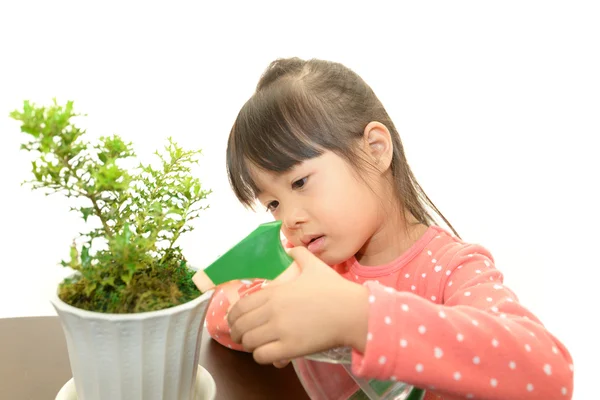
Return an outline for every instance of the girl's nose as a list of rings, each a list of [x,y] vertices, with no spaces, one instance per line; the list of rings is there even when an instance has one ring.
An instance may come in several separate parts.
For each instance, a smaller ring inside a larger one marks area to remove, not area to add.
[[[296,229],[306,222],[307,222],[307,217],[306,213],[301,210],[297,208],[294,208],[284,215],[282,221],[284,225],[287,229]]]

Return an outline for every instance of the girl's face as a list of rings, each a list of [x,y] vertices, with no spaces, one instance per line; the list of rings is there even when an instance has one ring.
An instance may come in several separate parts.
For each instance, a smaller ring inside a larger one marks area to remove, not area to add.
[[[385,219],[381,201],[382,187],[375,176],[365,173],[366,182],[358,176],[356,171],[342,158],[330,151],[326,151],[322,156],[304,161],[287,173],[276,173],[255,168],[250,172],[261,191],[258,196],[260,203],[274,215],[275,219],[282,221],[282,229],[285,236],[294,246],[304,246],[326,263],[332,265],[345,261],[356,254],[362,248],[384,223]]]

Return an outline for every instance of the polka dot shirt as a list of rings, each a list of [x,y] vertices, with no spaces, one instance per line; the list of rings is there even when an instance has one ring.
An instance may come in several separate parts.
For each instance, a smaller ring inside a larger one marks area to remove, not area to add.
[[[362,266],[353,258],[333,268],[345,278],[365,286],[370,290],[367,345],[364,354],[353,351],[352,372],[359,377],[382,380],[398,380],[426,389],[426,399],[571,399],[573,384],[573,360],[563,344],[549,332],[533,314],[519,303],[516,295],[503,284],[503,274],[495,267],[492,255],[482,246],[466,243],[433,225],[409,250],[391,263],[380,266]],[[230,282],[218,288],[208,309],[206,323],[209,334],[220,343],[236,350],[244,349],[230,340],[226,318],[233,292],[242,297],[259,290],[266,282],[256,280]],[[315,363],[301,359],[297,364],[297,371],[312,378],[300,376],[304,382],[320,381],[314,399],[343,399],[358,388],[339,365]]]

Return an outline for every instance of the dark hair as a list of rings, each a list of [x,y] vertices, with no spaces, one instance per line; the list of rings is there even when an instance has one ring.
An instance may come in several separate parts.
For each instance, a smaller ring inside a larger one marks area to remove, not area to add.
[[[256,199],[258,189],[249,171],[248,162],[268,171],[285,172],[301,162],[321,155],[324,150],[329,150],[346,159],[352,165],[356,165],[356,145],[363,136],[364,130],[369,122],[377,121],[385,125],[390,132],[393,144],[393,154],[391,169],[396,193],[405,213],[409,212],[420,223],[427,225],[436,224],[427,208],[434,211],[458,237],[457,232],[427,196],[415,178],[407,162],[400,137],[391,119],[372,89],[353,71],[339,63],[315,59],[306,61],[298,58],[274,60],[263,74],[252,97],[243,105],[234,123],[228,140],[227,153],[227,170],[230,183],[238,199],[249,208]]]

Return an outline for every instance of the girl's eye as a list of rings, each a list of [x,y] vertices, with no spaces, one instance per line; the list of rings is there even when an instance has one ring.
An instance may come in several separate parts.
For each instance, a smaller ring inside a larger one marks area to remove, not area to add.
[[[292,183],[292,188],[294,189],[298,189],[302,188],[306,184],[308,177],[305,177]]]
[[[277,201],[273,201],[267,204],[267,211],[274,212],[278,206],[279,204],[279,202]]]

